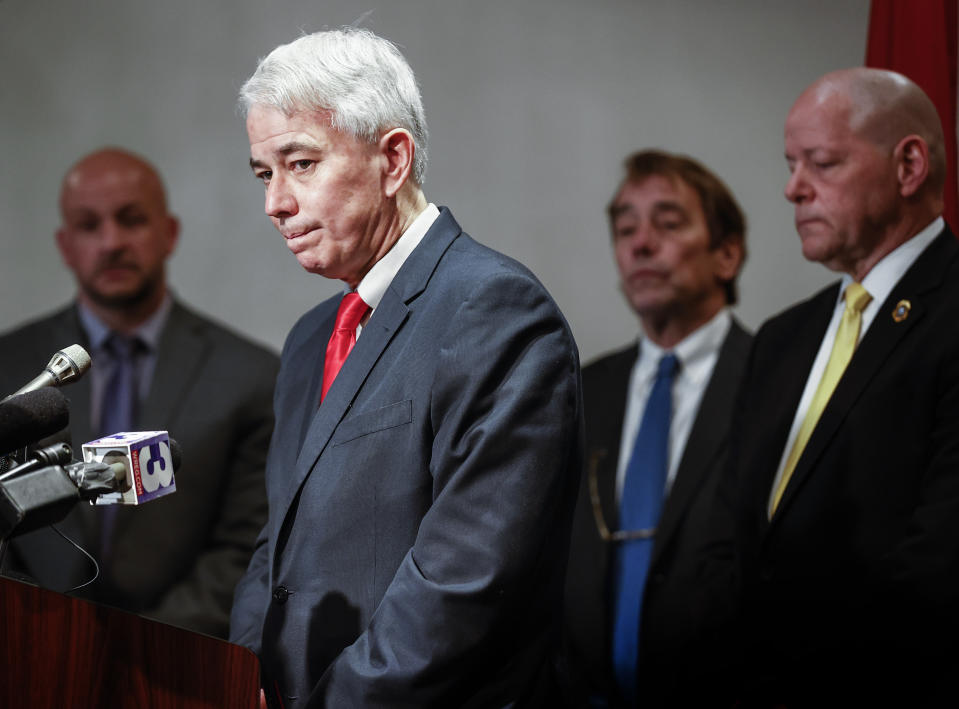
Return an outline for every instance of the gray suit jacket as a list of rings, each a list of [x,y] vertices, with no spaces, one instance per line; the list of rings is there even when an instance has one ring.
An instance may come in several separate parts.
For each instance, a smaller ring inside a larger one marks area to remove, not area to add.
[[[639,677],[644,706],[682,706],[703,685],[692,679],[710,673],[716,657],[706,657],[714,597],[699,579],[699,563],[710,540],[712,506],[716,485],[726,459],[730,417],[749,352],[751,337],[734,319],[702,399],[670,493],[664,505],[653,548],[642,611]],[[578,497],[566,586],[565,615],[574,704],[583,701],[586,693],[604,695],[617,707],[610,657],[612,618],[611,596],[612,546],[600,538],[590,497],[588,468]],[[610,530],[618,529],[618,510],[615,501],[615,482],[630,373],[639,353],[636,344],[598,360],[583,368],[583,378],[587,439],[587,466],[592,466],[604,519]]]
[[[577,352],[567,323],[541,284],[521,265],[472,241],[445,209],[397,274],[323,401],[318,407],[324,355],[340,296],[321,304],[298,321],[286,342],[276,394],[277,424],[268,463],[269,521],[233,606],[231,638],[259,652],[270,691],[278,690],[286,707],[449,707],[550,706],[550,654],[557,644],[562,586],[571,516],[581,463],[581,403]]]
[[[168,430],[183,448],[182,467],[175,473],[177,492],[139,507],[121,507],[116,516],[113,555],[96,582],[77,594],[187,628],[226,637],[233,590],[251,555],[253,542],[266,516],[263,474],[267,447],[273,424],[271,397],[279,361],[273,354],[175,303],[161,336],[157,363],[148,397],[141,406],[139,427],[143,430]],[[73,343],[87,344],[74,305],[0,336],[0,392],[10,393],[32,378],[57,350]],[[26,574],[45,587],[64,592],[93,577],[93,564],[50,528],[16,538],[4,567]],[[91,429],[89,380],[82,379],[62,389],[70,400],[72,440],[76,448],[95,437]],[[100,510],[82,503],[57,527],[87,550],[99,549]]]

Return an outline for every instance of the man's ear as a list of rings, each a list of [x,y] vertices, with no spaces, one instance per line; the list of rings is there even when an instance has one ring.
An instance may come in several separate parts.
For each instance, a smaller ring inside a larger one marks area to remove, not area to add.
[[[383,135],[380,139],[378,145],[380,152],[384,159],[383,184],[384,191],[387,197],[394,197],[411,176],[415,149],[413,137],[408,131],[402,128],[394,128]]]
[[[166,257],[168,258],[174,251],[178,242],[178,238],[180,233],[180,222],[177,217],[171,214],[165,215],[166,225]]]
[[[68,269],[72,270],[73,268],[70,238],[62,225],[55,233],[55,240],[62,260]]]
[[[744,247],[741,240],[727,238],[713,249],[716,277],[724,283],[735,279],[742,265],[744,258]]]
[[[918,135],[912,134],[901,139],[894,149],[894,158],[897,164],[897,177],[900,187],[900,194],[904,197],[909,197],[917,193],[925,182],[929,174],[929,150],[926,141]]]

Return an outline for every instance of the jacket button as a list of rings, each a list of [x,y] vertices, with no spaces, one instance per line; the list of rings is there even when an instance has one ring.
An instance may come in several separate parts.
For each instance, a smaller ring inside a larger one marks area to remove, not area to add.
[[[277,586],[273,591],[273,597],[274,601],[278,604],[284,604],[287,600],[290,594],[289,590],[282,586]]]

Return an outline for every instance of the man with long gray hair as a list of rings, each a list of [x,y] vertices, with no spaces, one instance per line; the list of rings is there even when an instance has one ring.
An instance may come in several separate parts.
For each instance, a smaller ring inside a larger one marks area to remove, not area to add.
[[[472,241],[446,210],[428,203],[423,193],[427,131],[419,92],[411,69],[393,44],[361,29],[343,29],[304,36],[267,56],[241,90],[254,174],[265,186],[265,210],[300,264],[311,273],[344,281],[345,291],[303,315],[286,340],[274,404],[278,420],[267,466],[269,520],[235,600],[231,637],[261,657],[267,701],[278,706],[397,706],[436,707],[549,706],[551,650],[556,645],[564,564],[581,459],[581,401],[577,352],[567,323],[544,288],[525,267]]]

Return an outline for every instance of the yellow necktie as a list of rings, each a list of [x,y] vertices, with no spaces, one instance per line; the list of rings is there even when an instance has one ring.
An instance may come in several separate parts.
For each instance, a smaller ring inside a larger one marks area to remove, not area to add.
[[[852,282],[847,287],[844,294],[846,305],[836,336],[828,362],[786,462],[783,472],[769,508],[769,518],[773,516],[799,459],[823,411],[854,352],[858,341],[861,324],[861,314],[873,297],[860,283]]]

